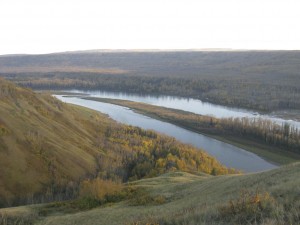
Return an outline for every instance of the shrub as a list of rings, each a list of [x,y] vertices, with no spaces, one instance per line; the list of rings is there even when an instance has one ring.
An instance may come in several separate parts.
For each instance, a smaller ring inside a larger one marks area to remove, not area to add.
[[[122,190],[123,186],[121,183],[110,180],[104,180],[99,178],[95,178],[97,179],[83,181],[80,188],[80,196],[83,197],[92,197],[99,200],[104,200],[107,196],[116,194]]]
[[[101,203],[101,202],[95,198],[87,196],[88,197],[83,197],[79,199],[76,201],[75,202],[76,205],[78,209],[82,210],[86,210],[94,208],[102,204]]]
[[[274,217],[276,212],[275,208],[276,204],[275,199],[271,197],[269,193],[265,192],[259,192],[257,189],[256,192],[251,192],[247,190],[242,190],[239,196],[236,200],[230,200],[228,204],[219,208],[219,212],[220,218],[223,221],[229,222],[233,224],[251,224],[256,223],[254,224],[261,223],[265,219]]]
[[[142,188],[139,188],[134,191],[135,193],[130,199],[130,204],[133,205],[137,206],[138,205],[160,205],[166,203],[167,200],[165,196],[161,195],[152,196],[148,191]]]
[[[105,180],[98,178],[91,180],[86,180],[81,183],[80,192],[80,196],[78,200],[76,201],[76,205],[81,209],[90,209],[106,203],[113,202],[117,202],[123,200],[126,196],[123,185],[121,183],[110,180]]]

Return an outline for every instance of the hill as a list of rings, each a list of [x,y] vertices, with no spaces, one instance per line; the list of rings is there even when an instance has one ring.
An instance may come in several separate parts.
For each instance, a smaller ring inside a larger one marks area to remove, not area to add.
[[[206,77],[214,76],[223,77],[254,76],[270,75],[278,77],[285,75],[289,76],[298,75],[298,64],[300,56],[300,51],[181,51],[139,52],[130,51],[124,52],[83,52],[55,53],[57,54],[4,56],[0,57],[0,73],[21,72],[38,72],[65,71],[75,68],[79,71],[89,69],[100,70],[109,69],[116,68],[121,69],[121,72],[133,75],[150,76],[165,77],[163,76],[180,77],[184,76],[187,77],[201,76]]]
[[[300,110],[300,91],[299,87],[300,79],[299,67],[300,51],[205,51],[129,52],[75,52],[55,54],[38,55],[0,56],[0,75],[8,78],[21,85],[37,89],[89,89],[130,92],[145,94],[160,94],[191,97],[214,103],[263,111],[286,110]]]
[[[139,201],[134,200],[124,201],[117,203],[105,205],[101,207],[86,211],[82,211],[75,213],[68,213],[62,209],[59,205],[44,205],[13,208],[0,210],[4,218],[22,218],[29,223],[44,224],[79,225],[90,224],[137,224],[141,225],[150,224],[156,225],[179,224],[263,224],[267,225],[274,224],[299,224],[300,219],[299,214],[300,204],[299,193],[300,179],[298,175],[300,167],[300,163],[295,163],[273,170],[265,172],[243,175],[236,175],[214,176],[200,174],[194,175],[182,172],[171,172],[158,177],[145,179],[131,183],[135,187],[144,188],[145,192],[137,196]],[[153,202],[149,201],[149,196],[160,201]]]
[[[82,182],[89,178],[96,178],[118,182],[123,182],[158,175],[167,171],[177,170],[192,171],[202,171],[206,173],[223,174],[235,172],[224,167],[204,152],[187,145],[182,144],[171,138],[150,131],[146,131],[139,128],[118,124],[110,119],[105,115],[79,107],[67,105],[46,94],[37,94],[28,89],[22,88],[0,78],[0,207],[4,207],[25,204],[77,198]]]

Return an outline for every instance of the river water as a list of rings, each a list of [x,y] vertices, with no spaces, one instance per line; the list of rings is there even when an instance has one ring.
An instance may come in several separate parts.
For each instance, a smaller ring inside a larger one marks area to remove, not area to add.
[[[166,135],[171,136],[184,143],[190,144],[204,150],[219,160],[220,162],[228,167],[235,168],[247,172],[257,172],[276,168],[277,166],[252,153],[231,145],[214,139],[179,127],[172,124],[160,121],[134,112],[128,108],[111,104],[82,99],[77,97],[66,97],[59,95],[54,95],[59,99],[65,102],[82,106],[99,111],[108,115],[113,119],[121,123],[129,125],[138,126],[145,129],[151,129]]]
[[[72,90],[71,92],[75,93],[86,94],[92,97],[97,97],[115,99],[128,100],[137,102],[141,102],[153,105],[182,110],[202,115],[209,115],[213,116],[217,118],[236,117],[260,118],[272,120],[280,125],[287,123],[291,125],[300,129],[300,122],[298,121],[283,119],[272,115],[264,114],[263,115],[253,111],[235,108],[218,105],[205,102],[197,99],[169,96],[157,95],[159,96],[148,95],[144,95],[132,94],[120,92],[96,91],[86,91]]]

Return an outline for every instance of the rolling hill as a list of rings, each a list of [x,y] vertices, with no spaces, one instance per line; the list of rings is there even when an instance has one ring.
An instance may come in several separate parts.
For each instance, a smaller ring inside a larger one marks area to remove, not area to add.
[[[86,211],[81,211],[73,213],[69,213],[58,204],[21,207],[0,210],[0,215],[7,220],[23,222],[26,224],[41,224],[50,225],[54,224],[69,225],[86,225],[90,224],[99,225],[106,224],[155,225],[184,224],[188,225],[201,224],[243,224],[286,225],[290,224],[297,225],[300,221],[299,213],[300,209],[300,200],[299,196],[300,190],[300,180],[299,175],[300,163],[295,163],[280,168],[265,172],[243,175],[212,176],[203,174],[192,174],[181,172],[172,172],[153,178],[144,179],[131,183],[132,186],[146,189],[144,194],[136,196],[143,201],[135,202],[128,200],[106,205]],[[164,201],[151,202],[145,201],[147,196],[164,198]]]

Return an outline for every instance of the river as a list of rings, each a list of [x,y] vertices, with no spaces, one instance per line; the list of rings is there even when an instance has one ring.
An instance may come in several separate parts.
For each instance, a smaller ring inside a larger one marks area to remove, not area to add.
[[[272,120],[280,125],[287,123],[291,125],[300,129],[300,122],[298,121],[280,118],[273,115],[266,114],[262,114],[249,110],[242,109],[229,107],[213,104],[196,99],[171,96],[157,95],[159,96],[149,95],[144,95],[132,94],[120,92],[96,91],[86,91],[72,90],[66,92],[70,92],[82,94],[86,94],[92,97],[97,97],[115,99],[128,100],[137,102],[141,102],[153,105],[182,110],[202,115],[210,115],[219,118],[237,117],[260,118]]]
[[[190,144],[196,147],[204,150],[219,160],[223,164],[228,167],[235,168],[247,172],[257,172],[276,168],[277,166],[252,153],[231,145],[214,139],[179,127],[175,125],[157,120],[134,112],[130,109],[124,107],[111,104],[82,99],[78,97],[66,97],[59,95],[55,95],[56,97],[64,102],[75,104],[99,111],[108,115],[113,119],[121,123],[129,125],[138,126],[145,129],[151,129],[164,134],[171,136],[184,143]]]

